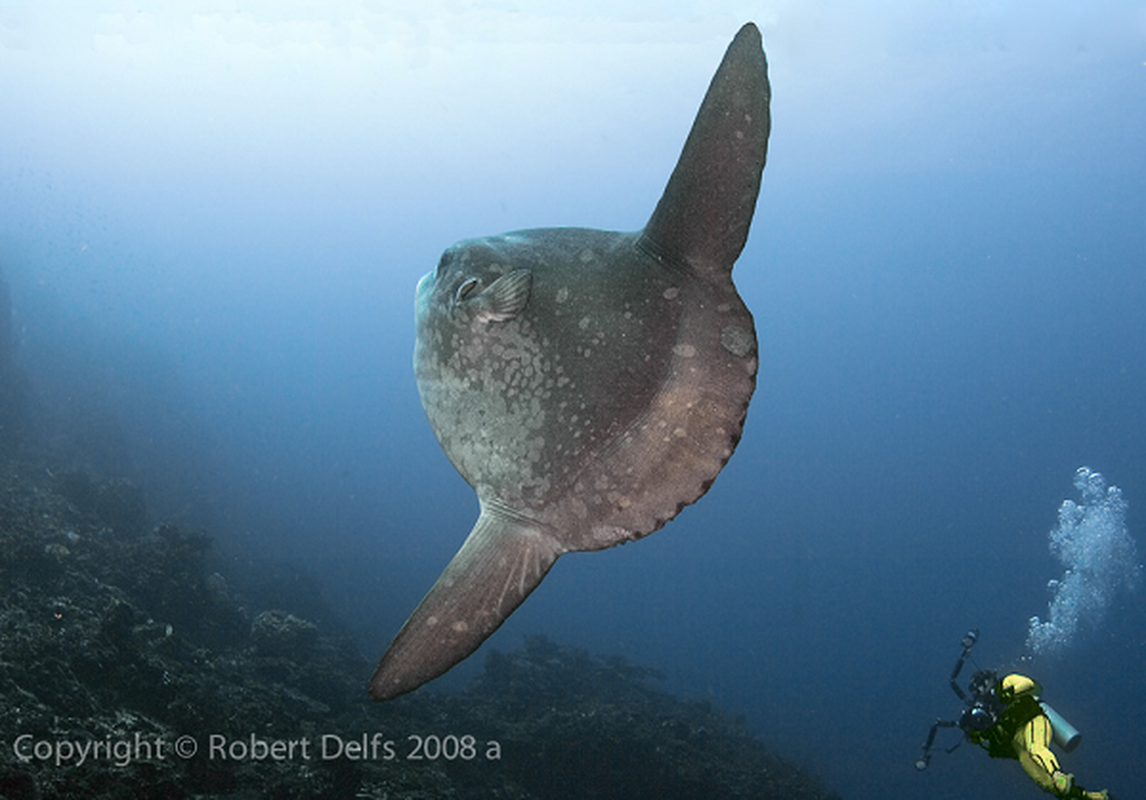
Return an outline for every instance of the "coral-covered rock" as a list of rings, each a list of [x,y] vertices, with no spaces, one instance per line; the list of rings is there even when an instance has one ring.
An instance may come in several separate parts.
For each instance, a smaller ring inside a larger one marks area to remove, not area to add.
[[[309,658],[318,640],[319,632],[317,627],[312,623],[281,610],[268,610],[257,615],[252,623],[251,630],[251,640],[261,655],[283,656],[289,655],[301,661]]]
[[[823,800],[833,797],[796,765],[771,755],[738,723],[708,705],[679,701],[655,685],[656,671],[531,637],[520,651],[491,654],[469,690],[456,694],[417,693],[382,705],[370,702],[364,686],[371,670],[349,641],[285,608],[260,610],[235,582],[212,569],[210,539],[164,524],[147,533],[114,527],[76,501],[86,483],[54,480],[44,467],[0,459],[0,744],[16,757],[0,763],[0,796],[9,798],[360,797],[419,798],[698,798],[727,797]]]

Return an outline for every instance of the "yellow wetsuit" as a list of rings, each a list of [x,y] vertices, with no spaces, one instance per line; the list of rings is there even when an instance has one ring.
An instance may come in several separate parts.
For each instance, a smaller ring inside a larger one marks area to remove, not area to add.
[[[985,746],[992,757],[1017,758],[1025,773],[1043,789],[1059,798],[1081,798],[1085,800],[1101,800],[1110,796],[1104,791],[1087,791],[1074,785],[1073,776],[1062,771],[1056,757],[1049,747],[1053,734],[1052,724],[1036,701],[1040,687],[1028,678],[1013,673],[996,686],[995,694],[1007,705],[994,727],[971,739]],[[1007,735],[1014,731],[1008,743]]]
[[[1056,786],[1053,776],[1057,772],[1062,772],[1054,754],[1049,748],[1053,733],[1052,727],[1047,716],[1041,714],[1031,719],[1016,732],[1012,740],[1015,752],[1025,773],[1042,788],[1054,794],[1061,794],[1062,786]]]

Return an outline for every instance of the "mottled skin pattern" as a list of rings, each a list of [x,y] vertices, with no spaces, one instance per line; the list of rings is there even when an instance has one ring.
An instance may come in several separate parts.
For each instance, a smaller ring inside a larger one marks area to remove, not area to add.
[[[755,383],[758,362],[753,320],[731,281],[731,268],[747,237],[764,163],[768,130],[766,69],[758,31],[750,23],[739,32],[713,81],[666,191],[643,232],[629,233],[567,228],[529,230],[461,242],[446,250],[436,270],[420,280],[416,296],[417,336],[414,364],[423,405],[444,452],[478,495],[482,511],[474,530],[387,651],[370,685],[373,696],[384,700],[417,687],[467,656],[519,605],[563,552],[604,548],[650,534],[703,494],[735,449]]]

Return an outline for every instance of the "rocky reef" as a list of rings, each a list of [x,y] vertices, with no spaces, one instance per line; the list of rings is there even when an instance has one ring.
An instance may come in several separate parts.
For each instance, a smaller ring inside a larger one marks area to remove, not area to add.
[[[735,719],[706,704],[679,700],[658,687],[655,671],[533,637],[519,651],[489,654],[483,670],[466,691],[452,694],[423,691],[382,705],[369,701],[364,686],[371,669],[347,638],[288,609],[264,608],[219,571],[209,537],[166,524],[148,526],[144,498],[130,482],[53,471],[41,464],[0,458],[0,787],[0,798],[15,800],[86,797],[101,798],[771,798],[825,800],[836,797],[795,764],[769,754]]]

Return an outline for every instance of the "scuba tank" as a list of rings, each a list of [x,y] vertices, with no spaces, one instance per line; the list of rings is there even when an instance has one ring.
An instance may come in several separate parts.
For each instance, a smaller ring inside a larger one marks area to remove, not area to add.
[[[1081,733],[1058,713],[1055,709],[1045,702],[1040,700],[1039,705],[1051,724],[1055,743],[1059,745],[1064,752],[1071,752],[1079,743],[1081,739]]]

